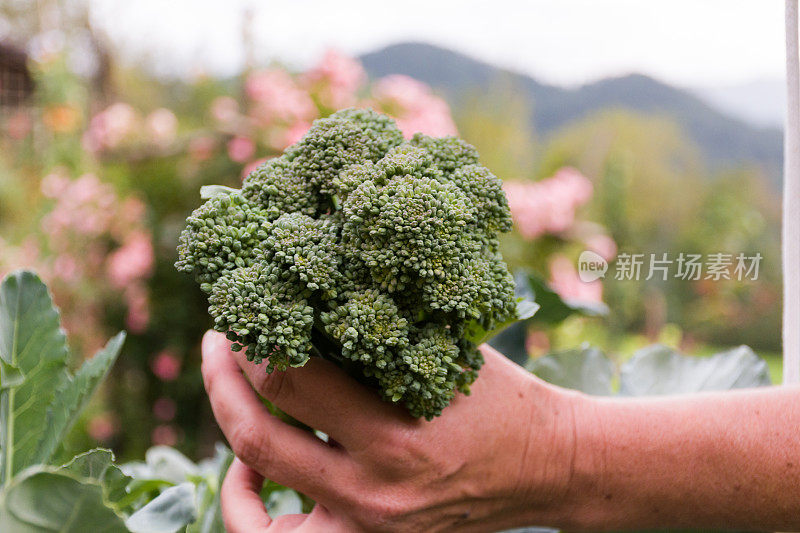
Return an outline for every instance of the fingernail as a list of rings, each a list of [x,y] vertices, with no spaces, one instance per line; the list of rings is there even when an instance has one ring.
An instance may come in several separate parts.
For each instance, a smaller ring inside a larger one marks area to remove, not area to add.
[[[223,342],[226,342],[224,335],[213,330],[208,330],[204,335],[201,343],[202,353],[203,356],[209,355],[221,346]]]

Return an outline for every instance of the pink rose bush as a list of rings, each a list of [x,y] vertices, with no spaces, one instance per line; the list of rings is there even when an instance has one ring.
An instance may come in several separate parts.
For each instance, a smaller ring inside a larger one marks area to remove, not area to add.
[[[146,207],[135,197],[120,198],[112,186],[89,173],[72,180],[63,171],[55,171],[41,180],[40,191],[48,206],[39,223],[41,239],[27,239],[20,245],[14,246],[0,242],[0,274],[19,267],[35,268],[49,284],[62,311],[64,325],[71,337],[75,339],[88,351],[98,348],[107,336],[103,317],[106,304],[122,301],[126,310],[126,326],[133,333],[144,331],[149,321],[149,300],[147,282],[153,272],[155,257],[151,234],[145,223]]]
[[[433,136],[457,135],[457,131],[446,102],[434,94],[429,86],[419,81],[404,75],[391,75],[377,81],[373,91],[374,107],[396,118],[398,126],[408,139],[418,132]]]
[[[113,104],[92,118],[88,128],[83,137],[83,146],[85,150],[94,153],[115,148],[132,133],[137,125],[138,117],[133,107],[129,104],[120,102]]]
[[[310,129],[312,121],[344,107],[370,107],[394,117],[404,134],[409,137],[418,132],[436,136],[453,135],[457,133],[448,105],[425,84],[404,76],[395,75],[382,78],[370,85],[360,62],[334,50],[328,50],[319,62],[307,72],[295,75],[282,68],[273,67],[255,71],[246,76],[243,88],[244,98],[241,103],[229,96],[219,96],[212,103],[209,111],[218,136],[223,137],[227,158],[247,168],[254,168],[254,156],[262,160],[265,154],[274,156],[298,140]],[[207,159],[211,144],[193,140],[191,150],[199,160]]]
[[[358,100],[358,93],[363,87],[368,79],[360,62],[335,50],[328,50],[324,55],[321,61],[312,69],[302,76],[302,83],[312,94],[316,94],[320,104],[332,110],[336,110],[356,105]]]
[[[608,261],[612,260],[617,250],[616,244],[599,225],[578,219],[578,210],[589,202],[593,193],[592,182],[573,167],[563,167],[552,176],[536,182],[506,181],[504,185],[516,231],[526,240],[533,240],[548,235],[579,243],[582,249],[593,251]],[[583,282],[579,277],[573,261],[562,253],[556,253],[548,260],[549,281],[552,288],[564,299],[591,302],[602,302],[602,281]]]
[[[537,182],[516,182],[508,181],[504,183],[504,189],[507,195],[515,226],[521,235],[528,239],[534,239],[545,234],[560,234],[571,228],[575,222],[577,209],[587,203],[594,191],[591,181],[574,169],[568,167],[558,170],[555,175]]]
[[[217,156],[222,156],[241,169],[252,168],[254,163],[275,155],[296,142],[307,132],[314,120],[346,107],[370,107],[394,117],[407,138],[418,132],[434,136],[455,135],[457,131],[447,103],[433,92],[429,86],[406,76],[390,75],[370,83],[360,62],[335,50],[328,50],[316,65],[304,73],[295,74],[278,65],[247,73],[242,82],[242,96],[220,95],[213,99],[208,108],[207,129],[182,136],[179,121],[171,109],[159,108],[146,115],[124,102],[114,103],[92,117],[82,139],[83,148],[91,154],[107,157],[110,153],[124,149],[146,149],[155,154],[185,153],[193,163],[208,161]]]

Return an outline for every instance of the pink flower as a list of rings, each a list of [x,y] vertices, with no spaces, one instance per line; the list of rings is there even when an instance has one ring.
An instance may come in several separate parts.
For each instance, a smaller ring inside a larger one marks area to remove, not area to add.
[[[51,193],[58,191],[57,202],[52,211],[41,220],[42,229],[47,233],[51,243],[56,248],[62,248],[67,245],[63,238],[63,234],[69,231],[91,238],[98,236],[107,230],[114,216],[113,207],[117,197],[110,185],[101,183],[93,174],[87,174],[74,181],[68,182],[67,186],[55,179],[49,180],[43,186]]]
[[[70,180],[65,176],[59,173],[55,172],[44,177],[40,185],[40,189],[45,196],[49,198],[56,198],[62,194],[70,185]]]
[[[177,412],[177,406],[174,400],[166,397],[163,397],[156,400],[153,405],[153,412],[156,418],[166,422],[174,419]]]
[[[181,368],[181,362],[178,356],[172,351],[167,349],[160,352],[151,360],[151,369],[158,378],[164,381],[173,381],[178,378]]]
[[[91,418],[87,426],[87,431],[90,437],[96,441],[105,442],[109,441],[117,432],[116,424],[114,418],[109,413],[104,413]]]
[[[150,236],[142,231],[135,231],[128,238],[124,244],[110,255],[107,261],[107,274],[112,285],[118,288],[124,288],[136,280],[149,277],[155,264],[154,252]]]
[[[222,124],[228,124],[236,120],[239,114],[239,107],[237,101],[231,97],[227,96],[221,96],[214,99],[211,104],[211,113],[213,118],[218,122]]]
[[[19,140],[24,138],[29,134],[32,129],[32,121],[27,111],[20,110],[7,119],[6,130],[11,138]]]
[[[154,445],[175,446],[179,439],[179,433],[173,425],[166,424],[162,424],[155,427],[152,432],[151,437],[152,442]]]
[[[147,131],[153,143],[159,146],[164,147],[172,143],[175,139],[177,133],[178,123],[177,119],[173,112],[165,108],[159,108],[148,115],[145,122]]]
[[[252,158],[255,151],[255,144],[251,139],[244,137],[235,137],[228,142],[227,149],[230,159],[236,162],[242,163]]]
[[[135,110],[128,103],[115,103],[93,117],[90,121],[89,128],[85,133],[83,139],[84,148],[91,152],[95,152],[116,147],[133,129],[137,118]]]
[[[549,263],[550,275],[550,284],[554,291],[565,300],[571,300],[589,302],[602,302],[602,283],[598,280],[587,282],[581,280],[572,262],[565,256],[557,254],[552,256]]]
[[[211,158],[216,147],[216,142],[213,137],[196,137],[192,139],[189,144],[189,154],[191,158],[198,162],[207,160]]]
[[[550,341],[546,333],[540,330],[530,332],[527,336],[525,342],[526,351],[530,354],[537,356],[544,354],[550,351]]]
[[[122,203],[120,209],[119,218],[128,228],[133,227],[142,223],[146,209],[145,204],[139,199],[135,197],[128,197]]]
[[[298,87],[289,73],[282,69],[268,69],[251,74],[245,82],[245,91],[248,96],[255,104],[253,114],[261,124],[266,125],[275,121],[290,122],[301,120],[309,121],[317,116],[317,109],[310,95],[304,90]]]
[[[79,272],[79,267],[74,257],[68,253],[61,253],[56,258],[53,264],[53,274],[59,278],[66,282],[76,282]]]
[[[586,238],[585,242],[587,249],[595,252],[607,261],[611,261],[616,256],[617,250],[616,242],[609,236],[605,234],[599,233]]]
[[[358,90],[366,82],[366,74],[360,62],[335,50],[329,49],[324,55],[320,62],[304,76],[304,81],[312,91],[318,94],[320,99],[327,108],[336,109],[352,106],[356,103]]]
[[[418,132],[432,136],[439,136],[456,135],[457,131],[448,106],[444,100],[434,94],[428,85],[404,75],[390,75],[379,80],[374,87],[373,93],[376,107],[385,112],[395,117],[398,125],[405,137],[409,138]]]
[[[574,224],[576,210],[590,199],[593,189],[591,182],[576,170],[571,168],[563,168],[551,177],[534,183],[514,182],[509,181],[504,183],[504,189],[506,193],[514,222],[521,235],[532,240],[544,234],[559,234],[570,228]]]
[[[124,294],[126,304],[128,309],[126,317],[126,325],[129,330],[134,333],[142,333],[146,328],[150,318],[147,292],[144,286],[140,284],[134,284],[127,287]]]

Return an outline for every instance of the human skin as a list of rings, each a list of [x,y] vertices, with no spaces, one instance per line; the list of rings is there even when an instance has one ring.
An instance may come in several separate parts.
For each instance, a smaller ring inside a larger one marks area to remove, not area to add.
[[[224,521],[230,533],[297,531],[493,531],[531,524],[586,531],[678,527],[763,530],[800,530],[800,388],[773,388],[646,399],[601,399],[555,387],[536,378],[486,345],[481,348],[486,360],[470,396],[459,395],[433,422],[411,418],[402,408],[386,403],[330,362],[313,358],[303,367],[267,375],[260,366],[247,362],[242,353],[231,352],[224,336],[209,331],[203,339],[203,375],[215,417],[237,456],[223,483],[221,498]],[[258,495],[264,477],[301,491],[317,502],[311,513],[269,518]],[[269,414],[255,391],[295,418],[331,436],[328,443]]]

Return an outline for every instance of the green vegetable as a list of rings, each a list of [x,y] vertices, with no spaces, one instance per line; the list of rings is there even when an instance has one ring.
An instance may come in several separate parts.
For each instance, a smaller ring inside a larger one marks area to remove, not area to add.
[[[227,333],[234,350],[245,350],[248,360],[265,363],[266,372],[304,365],[313,354],[328,357],[377,386],[385,399],[403,404],[413,416],[431,418],[440,414],[459,391],[467,393],[483,361],[476,344],[489,333],[519,318],[513,279],[499,253],[498,233],[511,230],[511,218],[500,180],[479,164],[476,149],[455,137],[433,138],[418,134],[406,142],[392,119],[369,110],[348,109],[316,122],[307,134],[281,156],[264,164],[247,177],[241,190],[205,188],[208,201],[192,213],[180,238],[178,270],[192,274],[208,296],[215,329]]]

